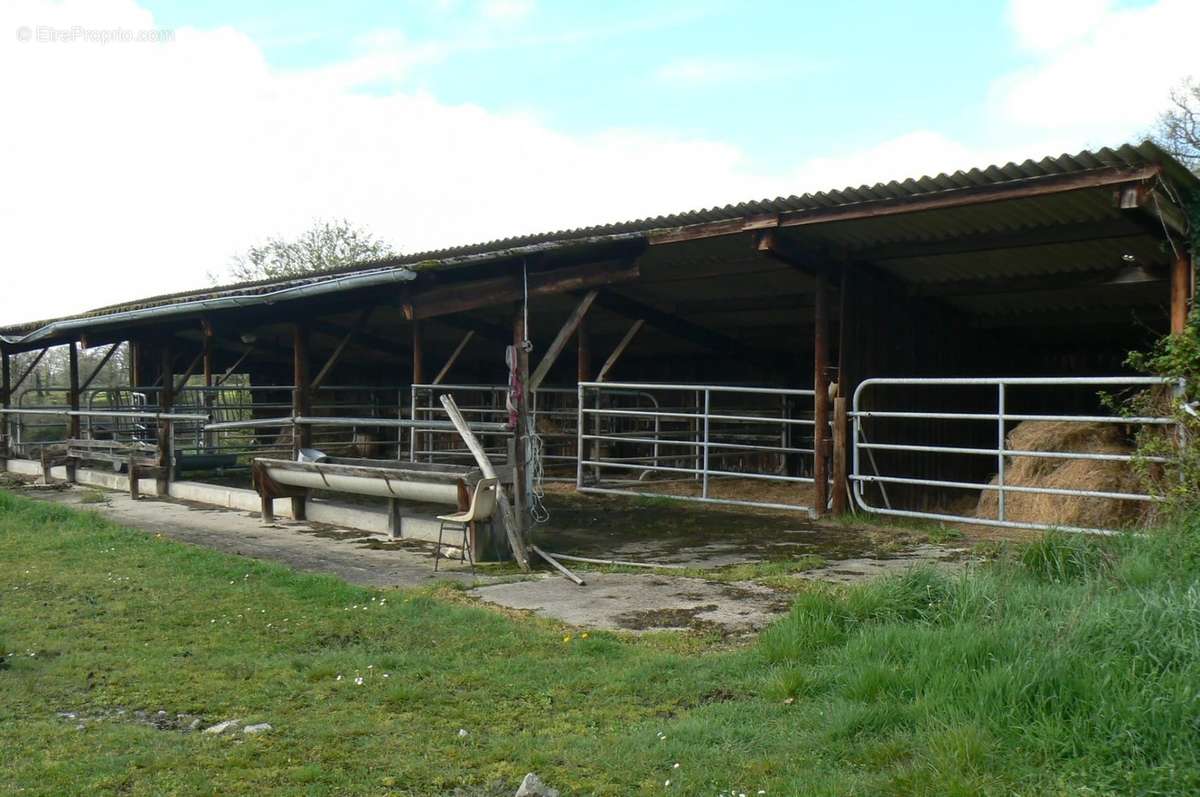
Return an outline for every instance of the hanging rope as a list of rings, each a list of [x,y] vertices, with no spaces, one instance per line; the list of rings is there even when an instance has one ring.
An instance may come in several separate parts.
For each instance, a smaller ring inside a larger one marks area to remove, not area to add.
[[[550,520],[550,514],[544,503],[544,442],[536,430],[536,419],[526,431],[527,449],[516,455],[525,457],[526,468],[530,478],[530,489],[527,502],[530,516],[535,523],[542,524]],[[516,397],[526,386],[521,382],[516,348],[510,345],[506,350],[506,362],[509,368],[509,391],[506,402],[511,424],[515,427],[517,419],[517,404]],[[521,348],[527,353],[532,351],[533,347],[528,335],[528,285],[527,264],[523,258],[523,339],[520,343]],[[533,403],[531,416],[536,418],[536,396],[529,396]]]

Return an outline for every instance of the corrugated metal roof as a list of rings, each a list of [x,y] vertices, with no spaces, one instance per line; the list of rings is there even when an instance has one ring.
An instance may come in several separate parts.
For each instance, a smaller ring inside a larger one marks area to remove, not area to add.
[[[153,297],[98,309],[67,318],[97,318],[116,312],[226,296],[255,295],[294,285],[316,283],[361,270],[395,266],[421,271],[520,256],[528,253],[597,245],[625,239],[645,239],[651,232],[755,216],[854,206],[889,200],[916,198],[950,191],[1109,168],[1134,168],[1159,164],[1170,182],[1200,187],[1196,177],[1156,145],[1148,142],[1016,163],[845,189],[754,201],[574,229],[538,233],[375,260],[305,278],[243,283]],[[952,231],[985,232],[1059,223],[1095,216],[1095,199],[1067,194],[1023,200],[819,225],[821,237],[839,241],[850,249],[890,241],[937,240]],[[29,331],[49,322],[37,322],[0,329],[11,335]],[[943,280],[962,275],[959,268],[937,275]]]

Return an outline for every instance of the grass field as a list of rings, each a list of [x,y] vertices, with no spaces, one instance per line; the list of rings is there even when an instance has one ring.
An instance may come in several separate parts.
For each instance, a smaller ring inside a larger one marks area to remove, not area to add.
[[[752,644],[738,646],[710,637],[668,634],[632,639],[570,630],[474,607],[450,587],[426,592],[374,591],[187,546],[113,526],[99,518],[0,492],[0,792],[32,794],[283,794],[510,795],[525,772],[535,771],[566,795],[1196,794],[1200,784],[1200,529],[1188,518],[1149,539],[1101,542],[1051,536],[1020,550],[1000,550],[994,562],[955,578],[924,570],[850,589],[814,588],[797,594],[795,608]],[[275,730],[249,738],[156,729],[133,714],[159,711],[272,723]]]

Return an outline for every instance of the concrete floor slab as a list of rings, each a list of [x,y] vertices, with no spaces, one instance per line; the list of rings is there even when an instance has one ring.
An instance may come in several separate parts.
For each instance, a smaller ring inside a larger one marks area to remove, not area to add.
[[[581,628],[642,631],[670,629],[713,629],[728,633],[743,633],[758,630],[790,607],[790,599],[787,595],[754,583],[723,583],[694,578],[593,572],[585,574],[587,585],[581,587],[561,577],[549,577],[537,580],[483,586],[469,592],[483,601],[513,609],[528,610]]]

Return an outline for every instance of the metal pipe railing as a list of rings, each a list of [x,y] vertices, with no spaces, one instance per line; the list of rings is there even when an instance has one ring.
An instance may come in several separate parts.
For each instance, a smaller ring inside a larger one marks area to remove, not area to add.
[[[633,382],[621,383],[581,382],[577,387],[576,450],[581,453],[576,464],[576,488],[583,492],[655,496],[692,501],[813,511],[802,502],[721,498],[713,494],[716,483],[737,479],[793,485],[814,484],[812,476],[787,474],[789,457],[812,457],[814,449],[788,443],[787,429],[815,427],[813,418],[794,416],[789,399],[800,398],[810,403],[815,395],[813,390],[740,386]],[[649,476],[690,477],[698,494],[654,493],[647,488],[654,483],[678,483],[679,478],[646,480]],[[636,472],[643,489],[617,488],[605,485],[626,482],[605,474],[612,471]],[[641,392],[651,394],[655,400],[652,408],[620,407],[621,398]],[[733,407],[717,408],[718,400],[735,403]],[[637,447],[652,447],[649,454],[638,454]],[[655,392],[676,398],[664,402]],[[623,445],[625,452],[603,450]],[[589,470],[594,476],[589,484],[584,477]]]
[[[1106,376],[1102,377],[1072,377],[874,378],[863,381],[855,390],[850,414],[853,430],[852,472],[850,476],[855,503],[866,512],[905,517],[915,517],[1013,528],[1043,528],[1052,524],[1010,520],[1006,498],[1010,494],[1037,494],[1154,503],[1164,499],[1149,492],[1138,493],[1010,484],[1006,462],[1012,458],[1032,458],[1131,463],[1136,461],[1165,463],[1165,457],[1101,452],[1012,449],[1008,447],[1008,423],[1045,422],[1076,424],[1118,424],[1149,427],[1165,427],[1177,423],[1174,418],[1159,416],[1134,416],[1079,414],[1038,414],[1008,412],[1011,387],[1069,388],[1074,387],[1146,387],[1177,384],[1172,380],[1156,377]],[[864,486],[894,484],[918,487],[996,492],[997,500],[996,518],[984,518],[940,512],[899,509],[892,506],[879,507],[868,503]],[[931,445],[914,442],[871,442],[866,439],[863,422],[874,419],[996,422],[996,446],[992,448],[958,445]],[[994,388],[996,412],[911,411],[863,409],[863,394],[879,386],[914,388],[979,387]],[[874,451],[910,452],[920,454],[996,457],[995,483],[881,474],[873,456]],[[1109,534],[1115,529],[1055,525],[1065,531]],[[875,474],[863,473],[862,452],[869,455]]]

